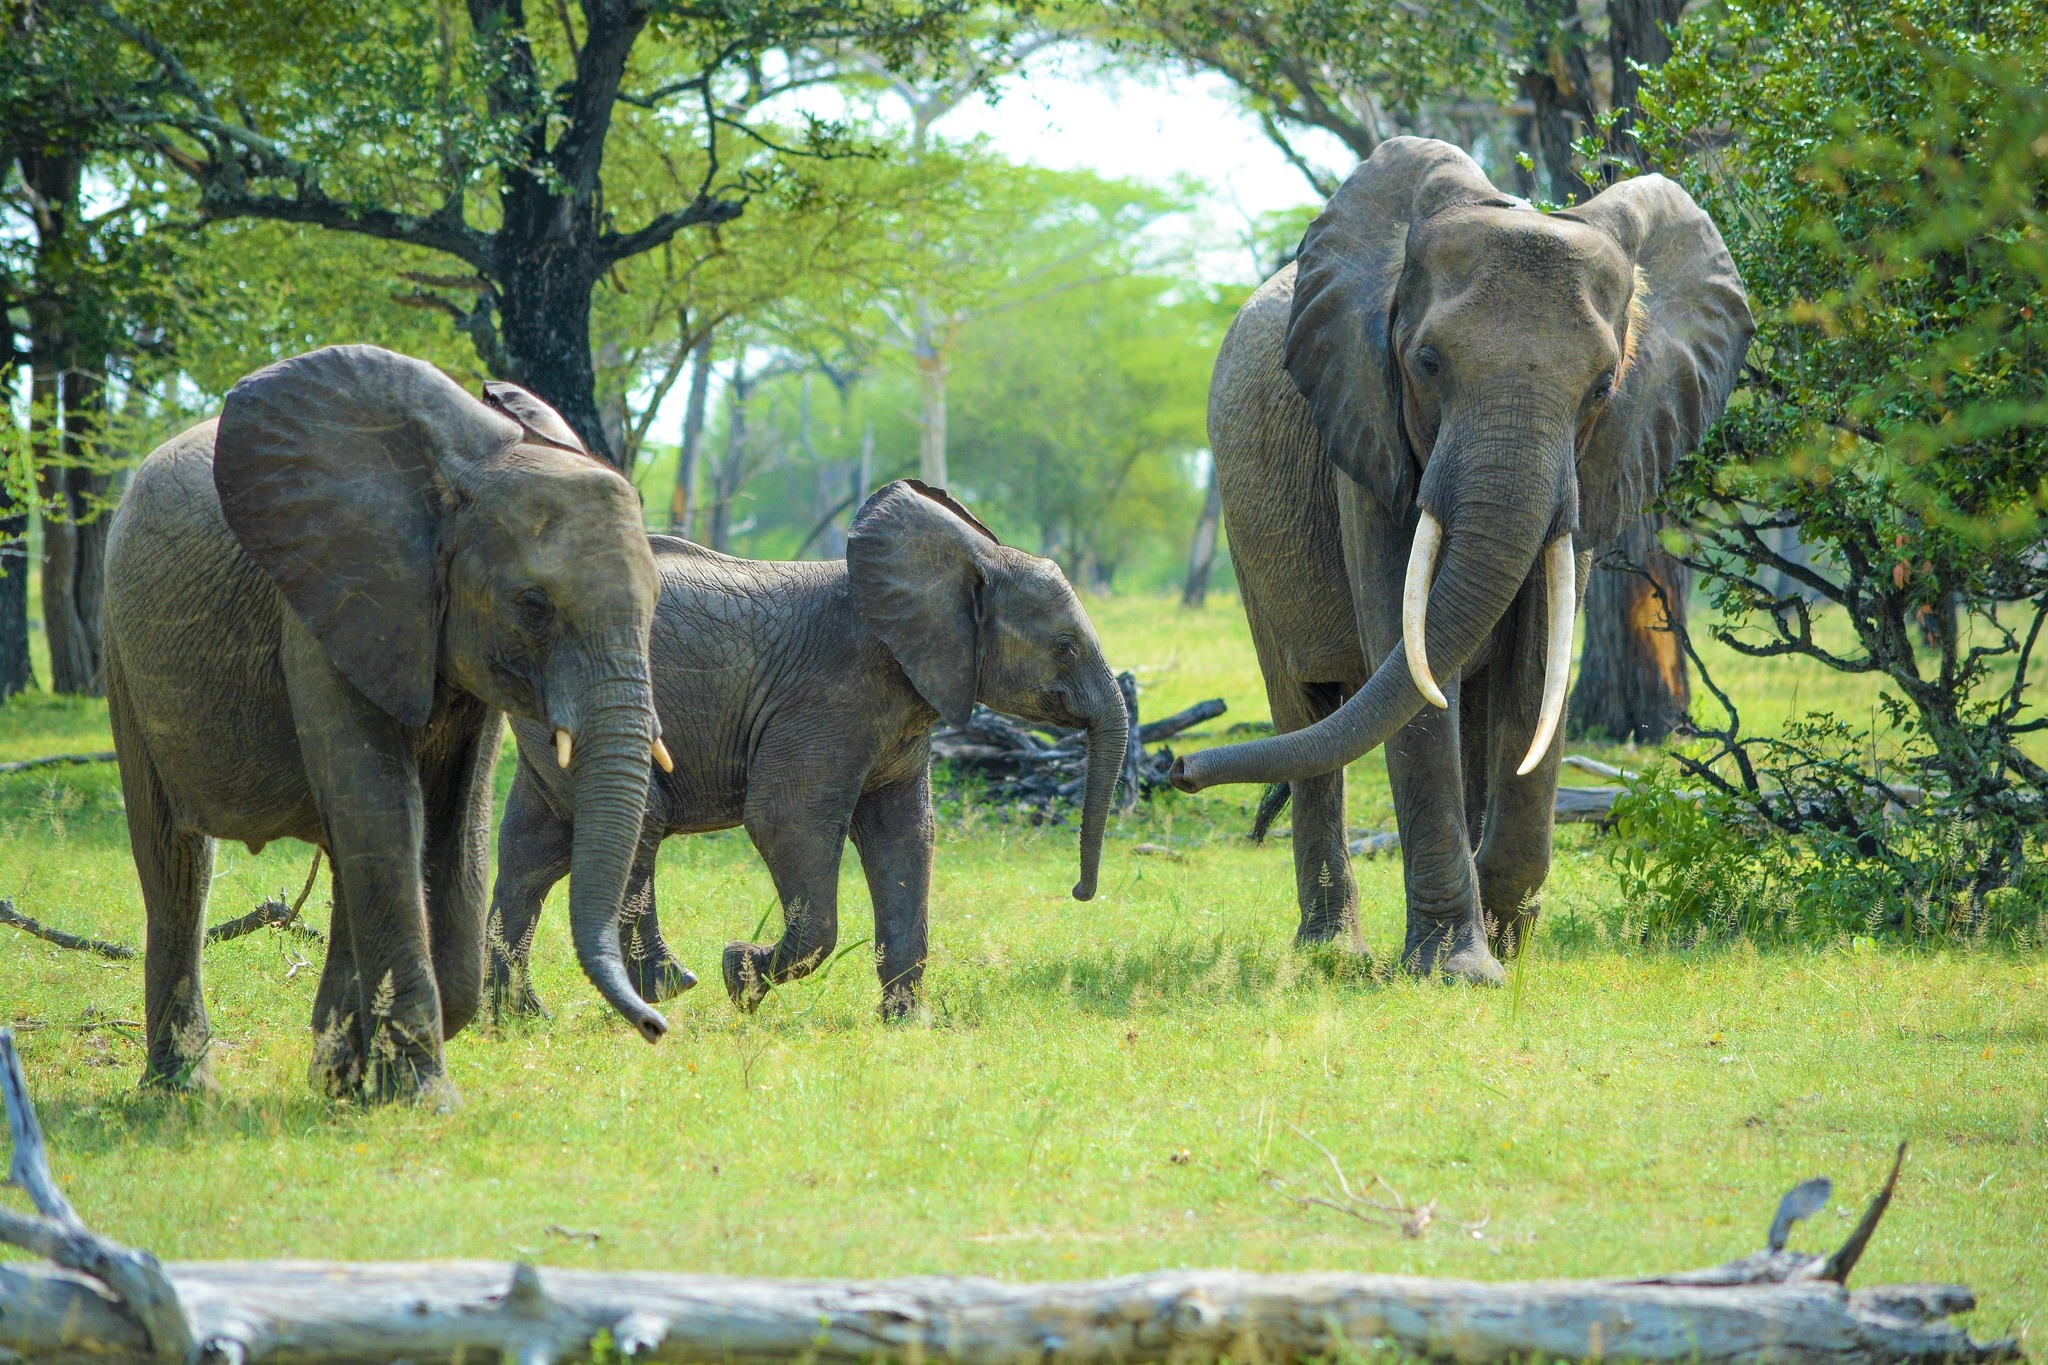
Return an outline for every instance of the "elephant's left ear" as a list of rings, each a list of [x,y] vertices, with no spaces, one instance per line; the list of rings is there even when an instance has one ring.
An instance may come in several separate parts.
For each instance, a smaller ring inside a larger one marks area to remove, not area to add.
[[[855,609],[891,652],[920,695],[950,724],[965,724],[973,708],[978,680],[981,617],[987,551],[997,543],[991,533],[944,492],[911,480],[898,480],[881,489],[860,509],[848,533],[847,557],[850,588]]]
[[[1580,528],[1583,544],[1605,545],[1628,526],[1657,493],[1678,460],[1696,448],[1708,427],[1719,417],[1737,377],[1754,328],[1741,277],[1712,220],[1676,183],[1653,173],[1617,183],[1587,203],[1558,215],[1606,229],[1635,260],[1636,278],[1625,361],[1609,404],[1589,435],[1580,459]]]
[[[552,446],[578,453],[589,454],[587,447],[555,409],[524,388],[504,381],[487,381],[483,386],[483,399],[487,405],[520,423],[529,442]]]

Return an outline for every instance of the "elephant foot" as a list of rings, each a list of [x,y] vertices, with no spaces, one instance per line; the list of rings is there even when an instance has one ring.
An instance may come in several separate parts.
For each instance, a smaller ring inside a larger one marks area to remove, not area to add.
[[[330,1099],[355,1099],[362,1093],[365,1073],[361,1054],[353,1038],[345,1028],[334,1028],[316,1036],[313,1055],[308,1068],[308,1084],[314,1092]]]
[[[1423,976],[1437,975],[1474,985],[1498,986],[1505,983],[1505,971],[1467,916],[1439,919],[1411,914],[1401,961],[1406,971]]]
[[[1511,962],[1518,957],[1527,938],[1533,931],[1537,916],[1533,909],[1509,917],[1505,922],[1497,924],[1489,918],[1488,945],[1501,962]]]
[[[767,975],[767,966],[772,950],[743,942],[736,941],[728,944],[722,956],[722,972],[725,986],[734,1006],[743,1013],[752,1013],[766,996],[771,984]]]
[[[461,1096],[438,1062],[399,1058],[379,1062],[373,1067],[369,1082],[363,1089],[361,1098],[367,1103],[412,1105],[439,1114],[451,1113],[461,1107]]]
[[[699,979],[672,954],[664,952],[659,958],[629,959],[629,977],[636,991],[649,1003],[660,1003],[674,998],[693,988]]]
[[[529,976],[523,965],[512,967],[499,964],[494,966],[491,983],[491,1004],[494,1023],[502,1025],[509,1016],[543,1020],[551,1019],[551,1014],[533,990]]]
[[[1293,941],[1296,948],[1305,948],[1330,944],[1361,944],[1359,937],[1355,932],[1354,917],[1343,914],[1321,914],[1314,917],[1303,917]],[[1358,952],[1364,956],[1364,949],[1360,945]]]
[[[915,984],[898,984],[884,990],[879,1010],[881,1019],[886,1023],[900,1023],[913,1018],[917,1013],[921,1000],[921,989]]]
[[[146,1063],[140,1082],[144,1089],[176,1094],[202,1095],[218,1092],[219,1086],[214,1077],[210,1047],[203,1042],[196,1052],[152,1054]]]

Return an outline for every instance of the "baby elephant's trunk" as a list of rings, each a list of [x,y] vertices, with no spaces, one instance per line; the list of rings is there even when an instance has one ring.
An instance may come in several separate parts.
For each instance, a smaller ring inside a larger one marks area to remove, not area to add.
[[[1108,814],[1122,769],[1129,736],[1129,724],[1121,692],[1106,667],[1102,672],[1087,726],[1087,774],[1082,816],[1079,879],[1071,892],[1077,900],[1090,900],[1095,893]]]

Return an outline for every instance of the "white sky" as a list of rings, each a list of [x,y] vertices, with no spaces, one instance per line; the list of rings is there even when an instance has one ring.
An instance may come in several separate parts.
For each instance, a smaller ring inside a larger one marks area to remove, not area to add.
[[[1209,74],[1137,77],[1121,73],[1095,75],[1076,57],[1053,49],[1034,58],[1021,73],[1001,80],[997,101],[977,99],[949,113],[934,130],[949,141],[984,136],[995,150],[1012,161],[1171,186],[1189,178],[1205,186],[1198,223],[1189,225],[1212,248],[1202,266],[1239,279],[1250,274],[1250,261],[1230,245],[1245,236],[1251,218],[1270,211],[1319,201],[1307,183],[1233,99],[1227,81]],[[1352,163],[1348,152],[1335,139],[1317,133],[1297,141],[1306,154],[1339,173]],[[664,404],[650,434],[658,441],[679,442],[685,394],[680,384]]]

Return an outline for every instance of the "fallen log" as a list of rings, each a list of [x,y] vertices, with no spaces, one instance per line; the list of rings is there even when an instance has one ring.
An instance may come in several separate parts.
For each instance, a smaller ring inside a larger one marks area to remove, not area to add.
[[[136,949],[129,945],[77,935],[45,925],[35,918],[21,913],[15,908],[11,899],[0,898],[0,923],[15,928],[65,949],[90,952],[114,960],[130,960],[137,956]]]
[[[6,775],[48,767],[83,765],[118,761],[115,751],[60,754],[0,763],[0,775]]]
[[[284,889],[247,914],[208,927],[203,940],[208,944],[236,939],[266,927],[274,927],[312,941],[324,941],[324,936],[317,930],[300,922],[300,914],[313,888],[324,851],[316,846],[305,884],[295,901],[287,904]],[[16,910],[10,899],[0,898],[0,922],[66,949],[91,952],[115,960],[133,960],[138,951],[130,945],[79,936],[46,925]]]
[[[1047,726],[1030,727],[978,705],[964,725],[935,729],[930,740],[932,757],[950,763],[956,772],[976,779],[988,797],[999,803],[1024,807],[1035,820],[1058,818],[1063,807],[1078,801],[1086,782],[1086,733]],[[1118,794],[1118,808],[1128,813],[1139,801],[1168,786],[1167,775],[1175,755],[1163,742],[1227,711],[1222,699],[1209,699],[1156,721],[1140,723],[1135,681],[1130,673],[1117,675],[1132,727]]]
[[[1201,1359],[1289,1361],[1382,1350],[1475,1363],[1542,1358],[1696,1362],[1700,1365],[1925,1365],[2017,1359],[2015,1341],[1978,1342],[1946,1318],[1975,1304],[1966,1287],[1912,1285],[1848,1291],[1846,1279],[1897,1184],[1900,1161],[1847,1245],[1828,1258],[1786,1250],[1784,1232],[1826,1200],[1825,1182],[1806,1182],[1783,1202],[1764,1251],[1713,1270],[1654,1279],[1493,1284],[1343,1273],[1261,1275],[1226,1271],[1173,1271],[1078,1283],[1024,1283],[932,1276],[882,1281],[765,1280],[703,1275],[565,1270],[494,1262],[365,1263],[243,1262],[159,1264],[86,1230],[56,1188],[8,1030],[0,1029],[0,1069],[15,1143],[13,1175],[41,1211],[33,1217],[0,1210],[0,1237],[59,1264],[0,1264],[0,1351],[15,1361],[194,1361],[214,1365],[344,1365],[368,1360],[459,1361],[482,1352],[527,1365],[604,1355],[673,1362],[867,1362],[882,1358],[996,1365],[1033,1361],[1084,1365]]]

